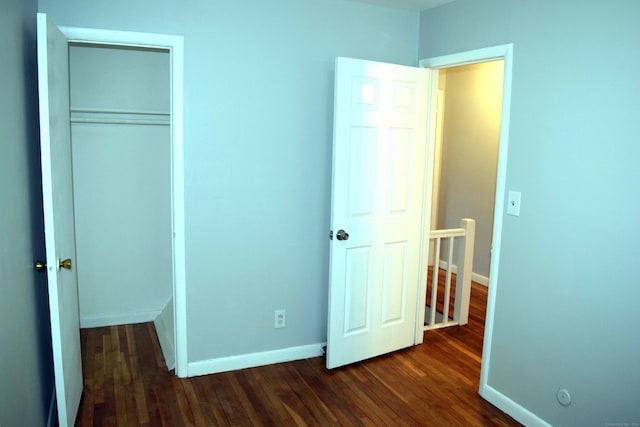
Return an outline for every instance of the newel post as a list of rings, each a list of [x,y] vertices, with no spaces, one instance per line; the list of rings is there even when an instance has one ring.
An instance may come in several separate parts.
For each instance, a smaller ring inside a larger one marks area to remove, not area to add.
[[[475,230],[475,219],[463,218],[460,223],[460,227],[465,230],[464,243],[458,250],[456,286],[455,291],[454,320],[460,325],[468,324],[468,319],[473,265]]]

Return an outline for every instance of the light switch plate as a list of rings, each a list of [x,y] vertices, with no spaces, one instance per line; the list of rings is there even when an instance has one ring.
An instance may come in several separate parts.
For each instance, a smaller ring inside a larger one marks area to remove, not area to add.
[[[520,215],[521,197],[521,192],[517,191],[508,191],[507,210],[507,215],[518,216]]]

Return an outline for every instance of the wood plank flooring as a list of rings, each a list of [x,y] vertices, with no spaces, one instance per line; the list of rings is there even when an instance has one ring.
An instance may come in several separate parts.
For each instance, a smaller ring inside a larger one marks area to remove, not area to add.
[[[425,344],[331,371],[326,370],[323,357],[180,380],[167,370],[152,323],[85,329],[81,331],[85,388],[76,425],[81,426],[442,426],[518,426],[517,422],[477,395],[487,293],[486,288],[473,284],[469,325],[425,332]]]

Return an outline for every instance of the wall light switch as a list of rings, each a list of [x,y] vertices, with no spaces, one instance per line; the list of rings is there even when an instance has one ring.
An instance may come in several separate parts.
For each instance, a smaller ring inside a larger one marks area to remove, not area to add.
[[[508,191],[507,210],[507,215],[518,216],[520,215],[521,196],[521,192],[517,191]]]

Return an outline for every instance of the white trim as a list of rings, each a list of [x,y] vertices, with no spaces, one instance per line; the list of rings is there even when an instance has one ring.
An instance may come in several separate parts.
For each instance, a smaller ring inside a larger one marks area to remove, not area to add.
[[[161,312],[161,310],[154,310],[156,311],[109,314],[98,316],[85,316],[80,318],[80,328],[90,328],[119,325],[141,323],[154,321]]]
[[[512,56],[513,44],[505,44],[496,46],[461,52],[435,57],[423,59],[419,61],[420,67],[435,69],[449,68],[461,65],[467,65],[495,60],[505,59],[507,55]]]
[[[155,112],[139,110],[138,111],[132,110],[128,111],[112,109],[106,109],[72,108],[70,111],[70,117],[71,123],[85,123],[108,124],[154,125],[171,126],[170,111],[162,112]]]
[[[184,155],[183,122],[184,60],[184,40],[182,36],[106,30],[72,27],[58,27],[70,42],[164,49],[169,51],[171,64],[171,96],[172,162],[172,210],[173,232],[173,278],[176,363],[176,375],[184,378],[187,374],[187,347],[186,279],[184,199]]]
[[[489,277],[485,276],[478,273],[472,272],[472,281],[473,281],[488,288],[489,285]],[[439,263],[441,268],[446,270],[448,267],[448,262],[441,259]],[[452,273],[457,274],[458,266],[455,264],[451,264]]]
[[[424,337],[425,297],[427,290],[429,252],[431,243],[430,237],[433,194],[433,187],[434,173],[424,173],[422,192],[422,220],[421,224],[419,261],[420,265],[417,304],[414,341],[415,345],[423,343]],[[426,70],[428,74],[427,93],[427,101],[426,148],[425,152],[426,158],[425,171],[434,171],[436,144],[436,132],[438,85],[438,72],[433,70]]]
[[[437,230],[437,223],[441,175],[443,136],[443,123],[445,107],[445,89],[437,89],[436,102],[436,119],[434,157],[432,200],[431,209],[432,213],[431,218],[431,230]],[[431,246],[433,246],[433,242],[431,242]]]
[[[502,45],[420,60],[420,66],[436,69],[496,60],[504,59],[504,71],[502,112],[496,183],[492,247],[489,281],[491,285],[488,290],[488,294],[483,351],[480,380],[480,390],[487,390],[490,366],[495,313],[495,302],[498,285],[499,262],[501,246],[504,203],[506,180],[509,134],[513,60],[513,44]],[[499,405],[504,401],[500,401],[494,405],[503,410],[508,411]]]
[[[536,415],[509,398],[488,385],[481,386],[479,393],[483,398],[524,425],[532,427],[551,427],[551,425]]]
[[[159,315],[155,318],[154,323],[159,342],[165,361],[168,370],[173,370],[175,367],[175,339],[172,339],[173,333],[172,329],[175,325],[171,311],[173,310],[173,300],[171,297],[167,302]],[[170,318],[171,322],[170,327],[166,318]]]
[[[70,113],[87,113],[104,114],[129,115],[127,114],[136,115],[143,115],[166,116],[170,116],[171,112],[166,110],[155,110],[133,109],[101,108],[93,108],[77,107],[75,108],[70,108]]]
[[[322,347],[326,347],[326,342],[318,343],[269,351],[217,358],[195,362],[190,362],[188,366],[188,376],[191,377],[254,367],[305,359],[321,356],[325,353]]]
[[[172,50],[177,44],[181,43],[183,37],[174,35],[148,33],[121,31],[90,28],[60,26],[59,29],[67,38],[72,43],[87,43],[94,44],[115,45],[131,47],[137,47]]]
[[[485,287],[489,287],[489,277],[473,272],[472,273],[472,281],[477,283]]]
[[[88,124],[106,124],[129,125],[138,125],[161,126],[169,126],[170,122],[167,120],[150,120],[128,119],[106,118],[82,118],[72,117],[70,120],[71,123]]]
[[[168,370],[173,370],[175,367],[175,350],[173,347],[174,343],[170,340],[170,334],[167,326],[161,314],[154,319],[154,324],[160,347],[164,357],[166,366]]]

